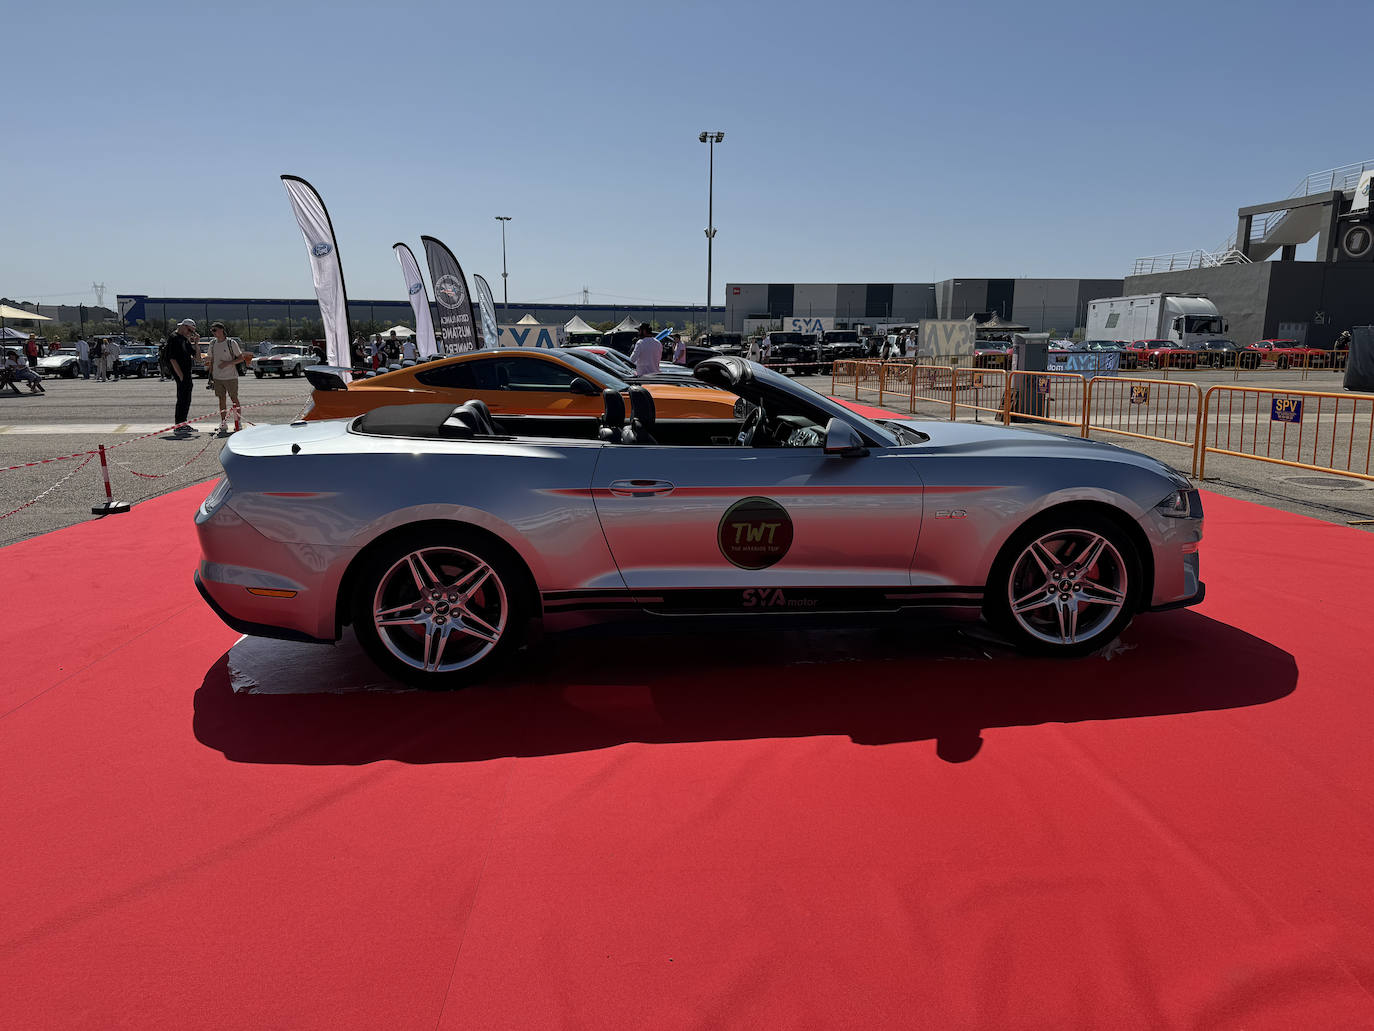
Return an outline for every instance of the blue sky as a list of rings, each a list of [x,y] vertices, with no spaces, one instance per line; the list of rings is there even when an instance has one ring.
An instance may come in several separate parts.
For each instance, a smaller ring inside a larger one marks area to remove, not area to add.
[[[619,300],[700,301],[705,292],[706,150],[695,138],[702,128],[727,132],[716,153],[715,301],[728,281],[925,281],[956,276],[1122,276],[1137,255],[1220,244],[1233,229],[1236,206],[1281,198],[1307,172],[1372,157],[1367,78],[1348,78],[1349,44],[1363,56],[1374,20],[1374,3],[939,4],[457,4],[243,3],[230,8],[135,2],[30,4],[6,14],[4,245],[0,250],[0,294],[74,304],[94,279],[116,294],[310,296],[305,250],[277,176],[288,171],[314,182],[331,210],[353,299],[405,297],[391,243],[436,234],[500,293],[500,229],[493,215],[510,214],[510,299]]]

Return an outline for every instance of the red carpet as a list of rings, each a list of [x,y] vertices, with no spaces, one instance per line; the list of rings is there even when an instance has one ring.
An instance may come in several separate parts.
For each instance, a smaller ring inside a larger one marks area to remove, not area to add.
[[[190,582],[196,547],[189,520],[204,486],[139,505],[131,516],[82,525],[1,549],[6,588],[0,721],[5,868],[0,884],[0,1025],[18,1028],[894,1027],[1273,1028],[1374,1026],[1374,784],[1371,604],[1374,537],[1211,495],[1203,563],[1210,596],[1201,610],[1141,617],[1113,660],[1024,662],[945,630],[906,637],[866,633],[548,641],[518,678],[462,693],[233,694],[228,654],[236,639],[201,603]],[[339,652],[288,645],[296,663],[324,663]]]

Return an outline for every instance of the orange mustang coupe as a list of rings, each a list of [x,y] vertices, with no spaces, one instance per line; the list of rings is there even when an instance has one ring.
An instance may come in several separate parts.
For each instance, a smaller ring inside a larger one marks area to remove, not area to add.
[[[337,375],[320,368],[306,370],[314,389],[307,421],[352,417],[387,405],[440,403],[457,405],[475,399],[485,402],[498,425],[514,433],[565,437],[587,435],[604,411],[602,390],[627,391],[629,384],[561,349],[485,349],[428,361],[346,384]],[[691,419],[700,431],[699,419],[720,422],[722,434],[733,435],[743,414],[739,397],[684,376],[683,383],[644,382],[653,398],[659,437],[672,438],[672,424]]]

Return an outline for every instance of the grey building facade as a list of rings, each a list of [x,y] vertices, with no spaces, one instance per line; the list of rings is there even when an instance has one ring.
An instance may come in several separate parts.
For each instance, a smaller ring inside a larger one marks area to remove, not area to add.
[[[1088,301],[1121,294],[1122,279],[968,279],[949,279],[936,283],[836,284],[726,283],[726,330],[744,332],[748,320],[798,317],[833,318],[839,328],[863,324],[915,322],[927,318],[966,318],[978,312],[995,312],[1005,319],[1026,325],[1036,332],[1056,332],[1066,336],[1085,324]]]

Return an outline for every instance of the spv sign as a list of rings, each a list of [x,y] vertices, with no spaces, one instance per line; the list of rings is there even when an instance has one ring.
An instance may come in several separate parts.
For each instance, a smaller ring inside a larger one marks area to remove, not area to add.
[[[921,355],[939,359],[956,358],[972,355],[975,347],[975,327],[973,322],[964,320],[922,320],[919,324],[919,351]]]
[[[1302,423],[1303,402],[1302,398],[1293,398],[1272,398],[1271,421],[1290,423]]]
[[[792,317],[783,319],[782,331],[818,335],[834,329],[834,318],[820,317],[816,318],[804,317]]]

